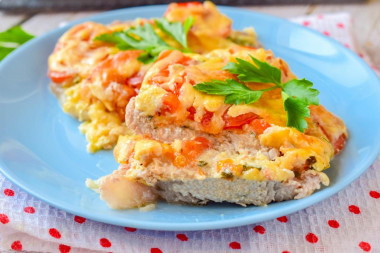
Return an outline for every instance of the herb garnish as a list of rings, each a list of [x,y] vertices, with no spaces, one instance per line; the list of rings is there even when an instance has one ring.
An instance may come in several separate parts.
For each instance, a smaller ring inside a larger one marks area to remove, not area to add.
[[[18,47],[33,38],[34,38],[34,36],[26,32],[19,26],[15,26],[5,31],[0,33],[0,61],[3,59],[10,53]]]
[[[166,19],[165,18],[157,19],[155,21],[156,26],[165,33],[171,37],[184,47],[183,48],[188,50],[187,39],[187,35],[195,19],[191,16],[187,18],[183,24],[180,22],[170,22]]]
[[[138,60],[146,64],[155,61],[160,53],[165,50],[179,50],[189,52],[187,44],[187,34],[193,23],[194,19],[190,16],[183,24],[180,22],[170,22],[164,18],[155,20],[156,27],[172,38],[180,44],[181,48],[171,46],[164,41],[155,31],[153,26],[149,23],[140,24],[136,26],[120,32],[114,32],[111,34],[102,34],[94,38],[94,40],[115,44],[118,49],[123,50],[143,50],[145,52],[139,56]]]
[[[295,128],[302,132],[308,127],[306,120],[310,115],[309,105],[318,105],[319,101],[318,97],[319,91],[313,88],[313,83],[305,79],[293,79],[285,83],[281,83],[281,70],[263,61],[257,59],[250,55],[254,64],[236,57],[237,62],[229,62],[223,69],[228,70],[231,74],[236,74],[240,82],[231,79],[224,81],[213,80],[209,82],[199,83],[193,87],[197,90],[209,94],[226,96],[225,103],[230,104],[249,104],[257,101],[264,92],[280,88],[285,110],[287,113],[287,126]],[[252,90],[241,82],[271,83],[273,86],[266,89],[258,90]]]

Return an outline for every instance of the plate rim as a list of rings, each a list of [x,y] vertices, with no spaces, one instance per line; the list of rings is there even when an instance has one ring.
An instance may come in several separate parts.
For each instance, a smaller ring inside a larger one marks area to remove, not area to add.
[[[160,222],[150,223],[150,221],[135,221],[127,220],[128,226],[132,226],[143,229],[173,231],[187,231],[216,229],[233,227],[251,224],[277,218],[279,210],[274,209],[267,212],[234,219],[210,221],[197,223],[168,223]],[[380,152],[380,142],[377,142],[375,146],[371,148],[371,153],[360,167],[362,169],[356,171],[349,177],[344,179],[336,185],[326,188],[311,195],[301,200],[294,200],[299,203],[291,205],[285,205],[281,207],[281,215],[287,215],[313,205],[332,196],[347,187],[370,167],[378,157]],[[27,42],[9,55],[0,63],[0,69],[25,50],[42,40],[56,33],[62,33],[76,24],[91,20],[104,19],[127,12],[131,12],[135,10],[154,9],[157,13],[168,5],[150,5],[145,6],[126,8],[108,11],[73,21],[64,26],[52,30]],[[15,185],[29,194],[46,203],[54,207],[65,211],[72,214],[81,216],[92,220],[120,226],[126,225],[126,223],[121,224],[118,217],[98,217],[98,215],[79,210],[73,210],[57,204],[53,201],[47,200],[34,190],[29,187],[19,184],[17,179],[7,172],[6,167],[0,159],[0,172]],[[218,9],[222,12],[226,11],[233,12],[237,14],[243,12],[249,14],[254,14],[262,18],[275,20],[275,21],[288,24],[295,26],[299,29],[304,29],[315,34],[320,37],[323,35],[318,32],[307,28],[282,18],[258,12],[235,7],[228,7],[217,5]],[[328,37],[322,37],[335,47],[339,47],[340,49],[354,57],[365,69],[371,76],[371,81],[373,78],[380,80],[373,70],[369,67],[367,63],[354,52],[346,48],[336,40]]]

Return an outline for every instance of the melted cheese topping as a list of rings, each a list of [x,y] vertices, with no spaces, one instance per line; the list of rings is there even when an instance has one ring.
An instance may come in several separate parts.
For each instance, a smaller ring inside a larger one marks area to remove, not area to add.
[[[267,92],[266,91],[257,102],[247,105],[226,105],[224,102],[224,96],[211,95],[198,91],[193,88],[193,84],[216,80],[224,80],[235,77],[227,71],[221,69],[229,62],[232,61],[237,57],[250,61],[249,54],[261,60],[266,61],[276,67],[280,67],[286,82],[294,77],[285,63],[280,59],[274,57],[272,52],[261,49],[249,49],[241,47],[234,47],[227,50],[216,50],[204,56],[186,55],[192,59],[190,63],[178,64],[184,56],[180,51],[173,51],[159,61],[154,64],[147,73],[142,84],[143,94],[137,95],[137,101],[141,95],[144,102],[144,108],[140,107],[140,101],[138,110],[147,115],[153,115],[161,110],[161,106],[155,93],[156,89],[151,88],[151,94],[149,95],[149,87],[156,86],[175,93],[176,85],[181,85],[180,91],[178,97],[181,106],[173,115],[167,115],[167,117],[175,117],[177,122],[184,122],[189,114],[187,110],[191,107],[195,107],[194,121],[199,123],[195,129],[215,134],[222,132],[224,125],[223,116],[227,110],[227,116],[236,117],[243,114],[252,112],[258,115],[269,123],[282,126],[286,126],[287,119],[279,89]],[[207,112],[212,112],[211,125],[206,128],[200,124],[204,116]],[[270,87],[270,84],[247,84],[252,89],[262,89]],[[169,75],[164,77],[160,76],[165,69],[169,69]],[[155,97],[150,99],[146,99],[146,97]],[[159,84],[155,80],[160,80]]]
[[[183,22],[190,16],[194,18],[194,22],[189,32],[188,39],[188,43],[192,51],[199,53],[206,53],[218,48],[227,48],[234,43],[226,38],[231,34],[231,29],[232,21],[227,17],[219,12],[214,4],[209,1],[205,1],[203,5],[200,3],[188,3],[170,4],[168,9],[164,16],[170,21],[179,21]]]
[[[87,149],[90,152],[95,152],[102,149],[111,149],[116,143],[118,139],[119,135],[127,134],[129,131],[125,125],[120,119],[116,113],[108,112],[102,103],[98,102],[90,105],[88,112],[89,120],[86,121],[79,126],[80,131],[85,135],[88,142]]]
[[[95,152],[101,149],[111,149],[116,143],[119,135],[125,134],[129,132],[127,128],[120,118],[117,113],[108,111],[102,103],[94,98],[85,93],[86,87],[78,84],[64,90],[65,98],[62,102],[62,106],[64,111],[84,122],[79,127],[80,131],[85,135],[88,142],[87,149],[90,152]],[[84,92],[85,96],[81,96]]]
[[[162,103],[162,98],[167,92],[163,89],[159,87],[154,86],[150,86],[150,87],[141,90],[139,96],[136,97],[136,109],[142,111],[144,115],[151,116],[149,115],[154,115],[157,109],[161,107]]]

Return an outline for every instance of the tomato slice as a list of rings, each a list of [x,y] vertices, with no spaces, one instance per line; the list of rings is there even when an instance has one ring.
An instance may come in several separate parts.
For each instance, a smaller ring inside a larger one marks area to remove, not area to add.
[[[185,2],[177,3],[175,4],[179,7],[186,7],[184,8],[195,6],[201,6],[202,4],[202,3],[195,1],[191,1],[189,2]]]
[[[196,110],[192,105],[191,107],[186,110],[190,113],[189,114],[187,118],[191,120],[194,120],[194,116],[196,112]]]
[[[347,138],[348,137],[344,134],[341,134],[337,140],[333,143],[335,154],[339,153],[342,150],[345,145]]]
[[[49,70],[48,75],[52,80],[55,83],[62,83],[74,77],[74,74],[68,73],[64,71],[50,71]]]
[[[159,55],[157,59],[157,61],[161,60],[165,58],[171,54],[172,50],[165,50],[163,51],[159,54]]]
[[[212,126],[211,125],[212,118],[214,114],[213,112],[208,112],[210,111],[205,110],[205,112],[201,120],[201,124],[204,128],[208,128]]]
[[[265,130],[271,126],[269,123],[268,123],[263,119],[255,119],[250,122],[250,126],[253,128],[254,132],[258,135],[262,134]]]
[[[211,146],[209,140],[203,137],[197,137],[192,140],[184,141],[183,140],[182,147],[182,155],[184,155],[188,160],[193,161],[202,153]]]
[[[232,117],[228,116],[225,114],[223,117],[225,124],[224,129],[239,128],[240,128],[244,125],[249,123],[253,120],[259,117],[257,114],[251,112],[249,113],[242,114],[236,117]]]
[[[204,137],[197,137],[192,141],[195,141],[197,144],[198,145],[202,146],[204,148],[209,148],[211,144],[210,143],[208,139]]]
[[[105,60],[100,63],[93,71],[93,75],[99,76],[102,81],[102,86],[108,86],[112,82],[124,83],[128,83],[128,76],[123,75],[121,66],[125,66],[131,61],[136,60],[142,51],[134,50],[129,50],[127,51],[123,51],[116,54],[111,58]]]
[[[182,64],[186,65],[189,60],[190,62],[191,58],[183,54],[181,54],[175,61],[170,64],[176,63],[181,64]],[[166,50],[161,52],[156,61],[158,61],[170,56],[173,52],[173,50]]]
[[[168,93],[163,96],[163,106],[161,109],[161,113],[166,113],[164,112],[173,113],[179,108],[180,105],[180,102],[177,96],[171,93]]]
[[[164,15],[165,16],[167,16],[167,14],[177,8],[191,8],[195,7],[202,6],[202,3],[195,1],[191,1],[189,2],[173,3],[169,5],[169,6]]]

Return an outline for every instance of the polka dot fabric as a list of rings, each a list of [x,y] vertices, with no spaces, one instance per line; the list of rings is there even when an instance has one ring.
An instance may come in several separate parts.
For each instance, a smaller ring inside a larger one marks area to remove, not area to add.
[[[103,252],[144,252],[148,253],[195,252],[260,252],[277,253],[322,252],[380,252],[380,158],[357,180],[344,190],[330,198],[299,212],[262,223],[227,229],[188,232],[184,231],[171,232],[143,230],[130,227],[120,227],[92,221],[80,216],[76,216],[50,206],[27,194],[11,183],[0,174],[0,252],[8,251],[13,252],[24,251],[74,253]],[[349,14],[339,14],[319,15],[298,18],[291,20],[312,29],[316,29],[327,36],[335,38],[352,50],[356,50],[355,44],[350,32],[351,20]],[[368,60],[364,54],[359,51],[360,55]]]

